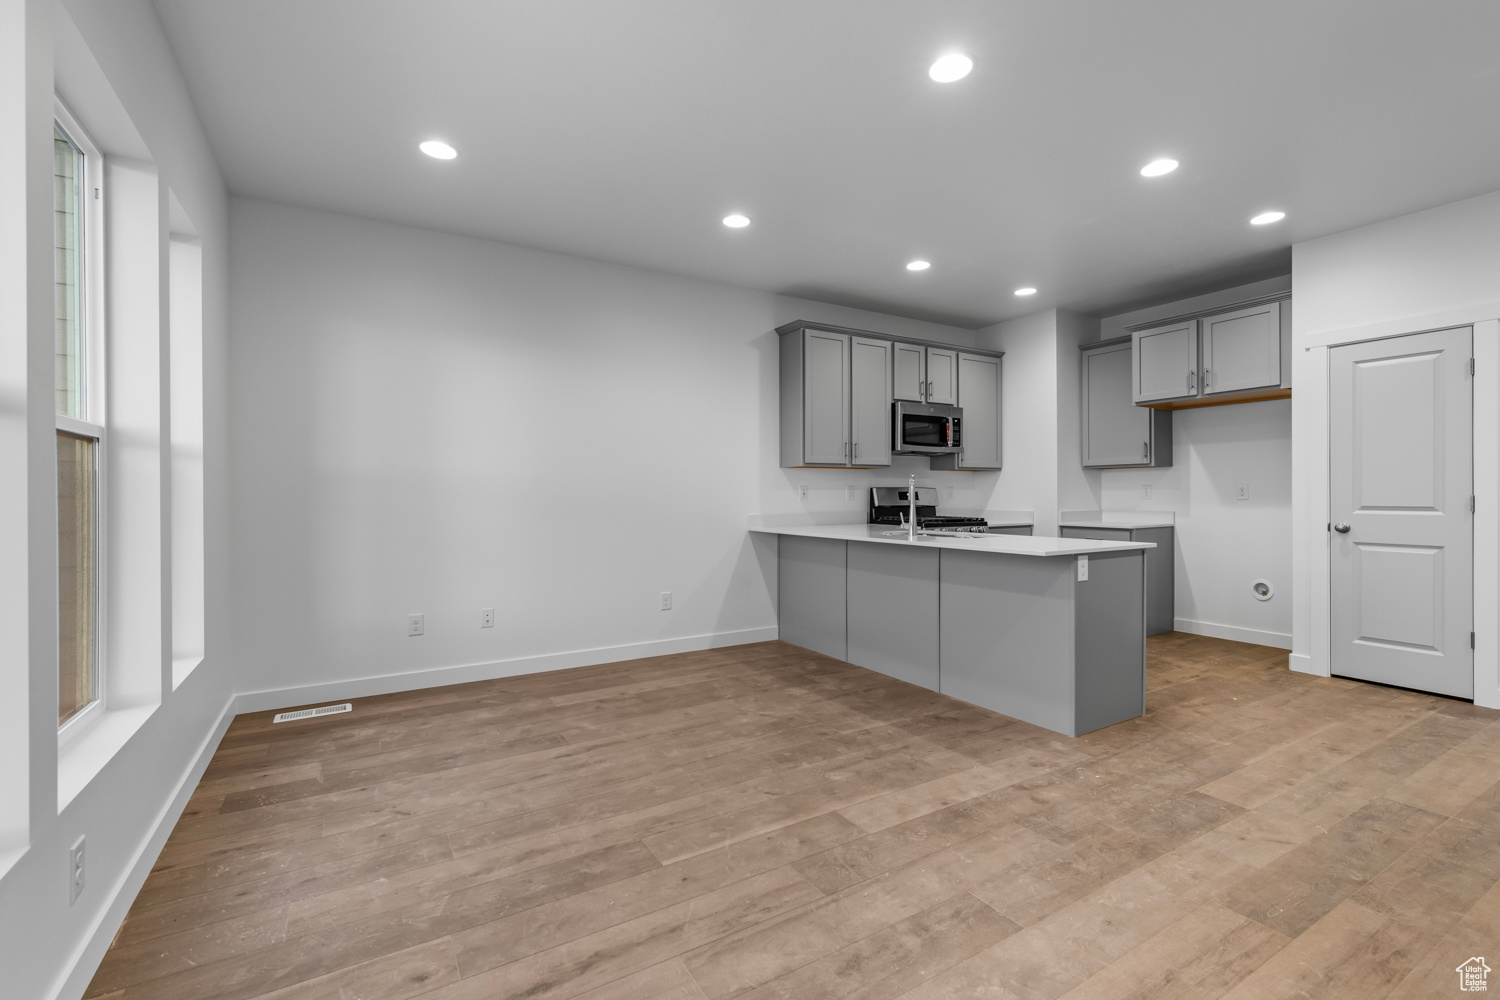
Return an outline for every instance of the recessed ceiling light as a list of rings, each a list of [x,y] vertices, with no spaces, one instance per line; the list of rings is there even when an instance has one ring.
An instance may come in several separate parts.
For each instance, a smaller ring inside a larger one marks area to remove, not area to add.
[[[1267,211],[1253,217],[1249,220],[1251,224],[1259,226],[1266,225],[1277,222],[1285,218],[1285,213],[1278,211]]]
[[[1167,174],[1177,169],[1179,165],[1178,161],[1168,158],[1161,158],[1152,161],[1139,170],[1141,175],[1147,177],[1155,177]]]
[[[735,213],[727,216],[722,219],[723,225],[730,228],[743,228],[748,226],[751,220],[743,214]]]
[[[973,60],[962,53],[947,53],[938,58],[929,68],[929,76],[934,81],[944,83],[957,81],[967,76],[973,68]]]
[[[452,146],[444,142],[436,140],[429,140],[421,143],[418,148],[425,154],[436,159],[449,160],[456,158],[458,152]]]
[[[1033,295],[1037,292],[1036,288],[1027,286],[1016,289],[1013,295],[1020,297],[1024,297]]]
[[[930,268],[931,264],[925,260],[918,259],[910,261],[905,268],[910,271],[924,271]]]

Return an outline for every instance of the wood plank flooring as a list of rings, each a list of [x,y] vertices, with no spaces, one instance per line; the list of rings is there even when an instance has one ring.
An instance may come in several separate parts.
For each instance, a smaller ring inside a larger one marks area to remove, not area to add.
[[[1120,1000],[1436,997],[1457,989],[1455,966],[1476,954],[1500,958],[1500,713],[1433,696],[1287,672],[1284,651],[1173,632],[1151,639],[1147,716],[1073,740],[777,642],[356,700],[354,713],[273,726],[268,712],[234,721],[87,992],[109,1000],[566,1000],[845,1000],[969,998]]]

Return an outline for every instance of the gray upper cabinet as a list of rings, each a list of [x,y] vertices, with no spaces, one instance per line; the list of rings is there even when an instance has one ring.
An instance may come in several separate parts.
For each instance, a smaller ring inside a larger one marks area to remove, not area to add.
[[[931,469],[996,470],[1002,468],[1002,362],[1000,358],[954,351],[957,403],[963,410],[961,430],[963,448],[957,455],[932,456]]]
[[[958,352],[944,349],[928,348],[926,361],[927,375],[927,403],[956,404],[958,393]]]
[[[925,390],[927,377],[927,349],[920,345],[896,342],[893,346],[893,399],[921,402],[926,400]]]
[[[1283,379],[1281,321],[1281,302],[1277,301],[1206,317],[1201,322],[1203,381],[1202,392],[1204,396],[1281,386]]]
[[[809,330],[804,332],[805,341],[803,398],[806,423],[804,430],[804,462],[815,465],[844,465],[849,463],[850,419],[850,371],[849,358],[850,338],[843,334]]]
[[[850,339],[851,365],[851,464],[860,467],[887,466],[891,465],[892,433],[892,342],[884,340],[855,336]]]
[[[1194,318],[1132,333],[1133,377],[1132,403],[1144,403],[1195,397],[1198,393],[1198,322]]]
[[[781,429],[782,465],[790,467],[813,466],[847,466],[850,461],[851,382],[850,334],[806,328],[780,337]]]
[[[1134,405],[1132,394],[1132,343],[1127,337],[1084,349],[1081,360],[1082,378],[1082,466],[1087,467],[1165,467],[1171,465],[1171,412]]]
[[[892,465],[892,412],[894,399],[957,403],[965,408],[963,430],[965,446],[962,456],[934,456],[931,468],[992,469],[1000,468],[1000,354],[903,341],[864,331],[796,322],[779,327],[780,445],[782,467],[882,468]]]

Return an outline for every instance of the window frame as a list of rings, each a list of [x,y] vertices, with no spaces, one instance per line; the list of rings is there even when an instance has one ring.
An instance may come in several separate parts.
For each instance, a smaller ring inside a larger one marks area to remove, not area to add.
[[[82,154],[83,168],[79,214],[80,278],[79,394],[81,418],[54,412],[55,430],[95,439],[94,508],[93,700],[58,726],[59,750],[70,745],[102,718],[108,707],[108,680],[106,651],[108,535],[108,489],[109,441],[105,390],[107,345],[105,301],[105,157],[64,103],[54,96],[54,124]]]

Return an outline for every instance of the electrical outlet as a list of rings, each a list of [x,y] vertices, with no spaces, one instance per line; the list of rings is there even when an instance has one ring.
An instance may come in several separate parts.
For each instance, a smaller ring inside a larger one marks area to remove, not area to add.
[[[799,500],[806,502],[809,498],[809,487],[805,484],[799,484],[797,488],[798,492]]]
[[[1086,582],[1089,578],[1089,558],[1087,554],[1076,556],[1076,578],[1078,582]]]
[[[846,484],[844,488],[845,500],[850,502],[857,501],[859,488],[855,485],[850,484]]]
[[[481,628],[489,628],[494,626],[494,608],[483,608],[481,611]]]
[[[1141,498],[1149,500],[1153,495],[1153,484],[1142,484],[1140,488],[1141,492]]]
[[[407,632],[408,636],[419,636],[424,634],[425,624],[425,613],[408,614]]]
[[[945,487],[944,497],[945,495],[945,502],[951,503],[955,500],[956,492],[956,488],[952,485]]]
[[[1249,500],[1249,489],[1248,484],[1234,484],[1235,500]]]
[[[69,851],[69,869],[70,905],[76,902],[85,887],[85,847],[86,839],[81,836]]]
[[[672,608],[672,593],[669,591],[660,593],[660,610],[669,612]]]

